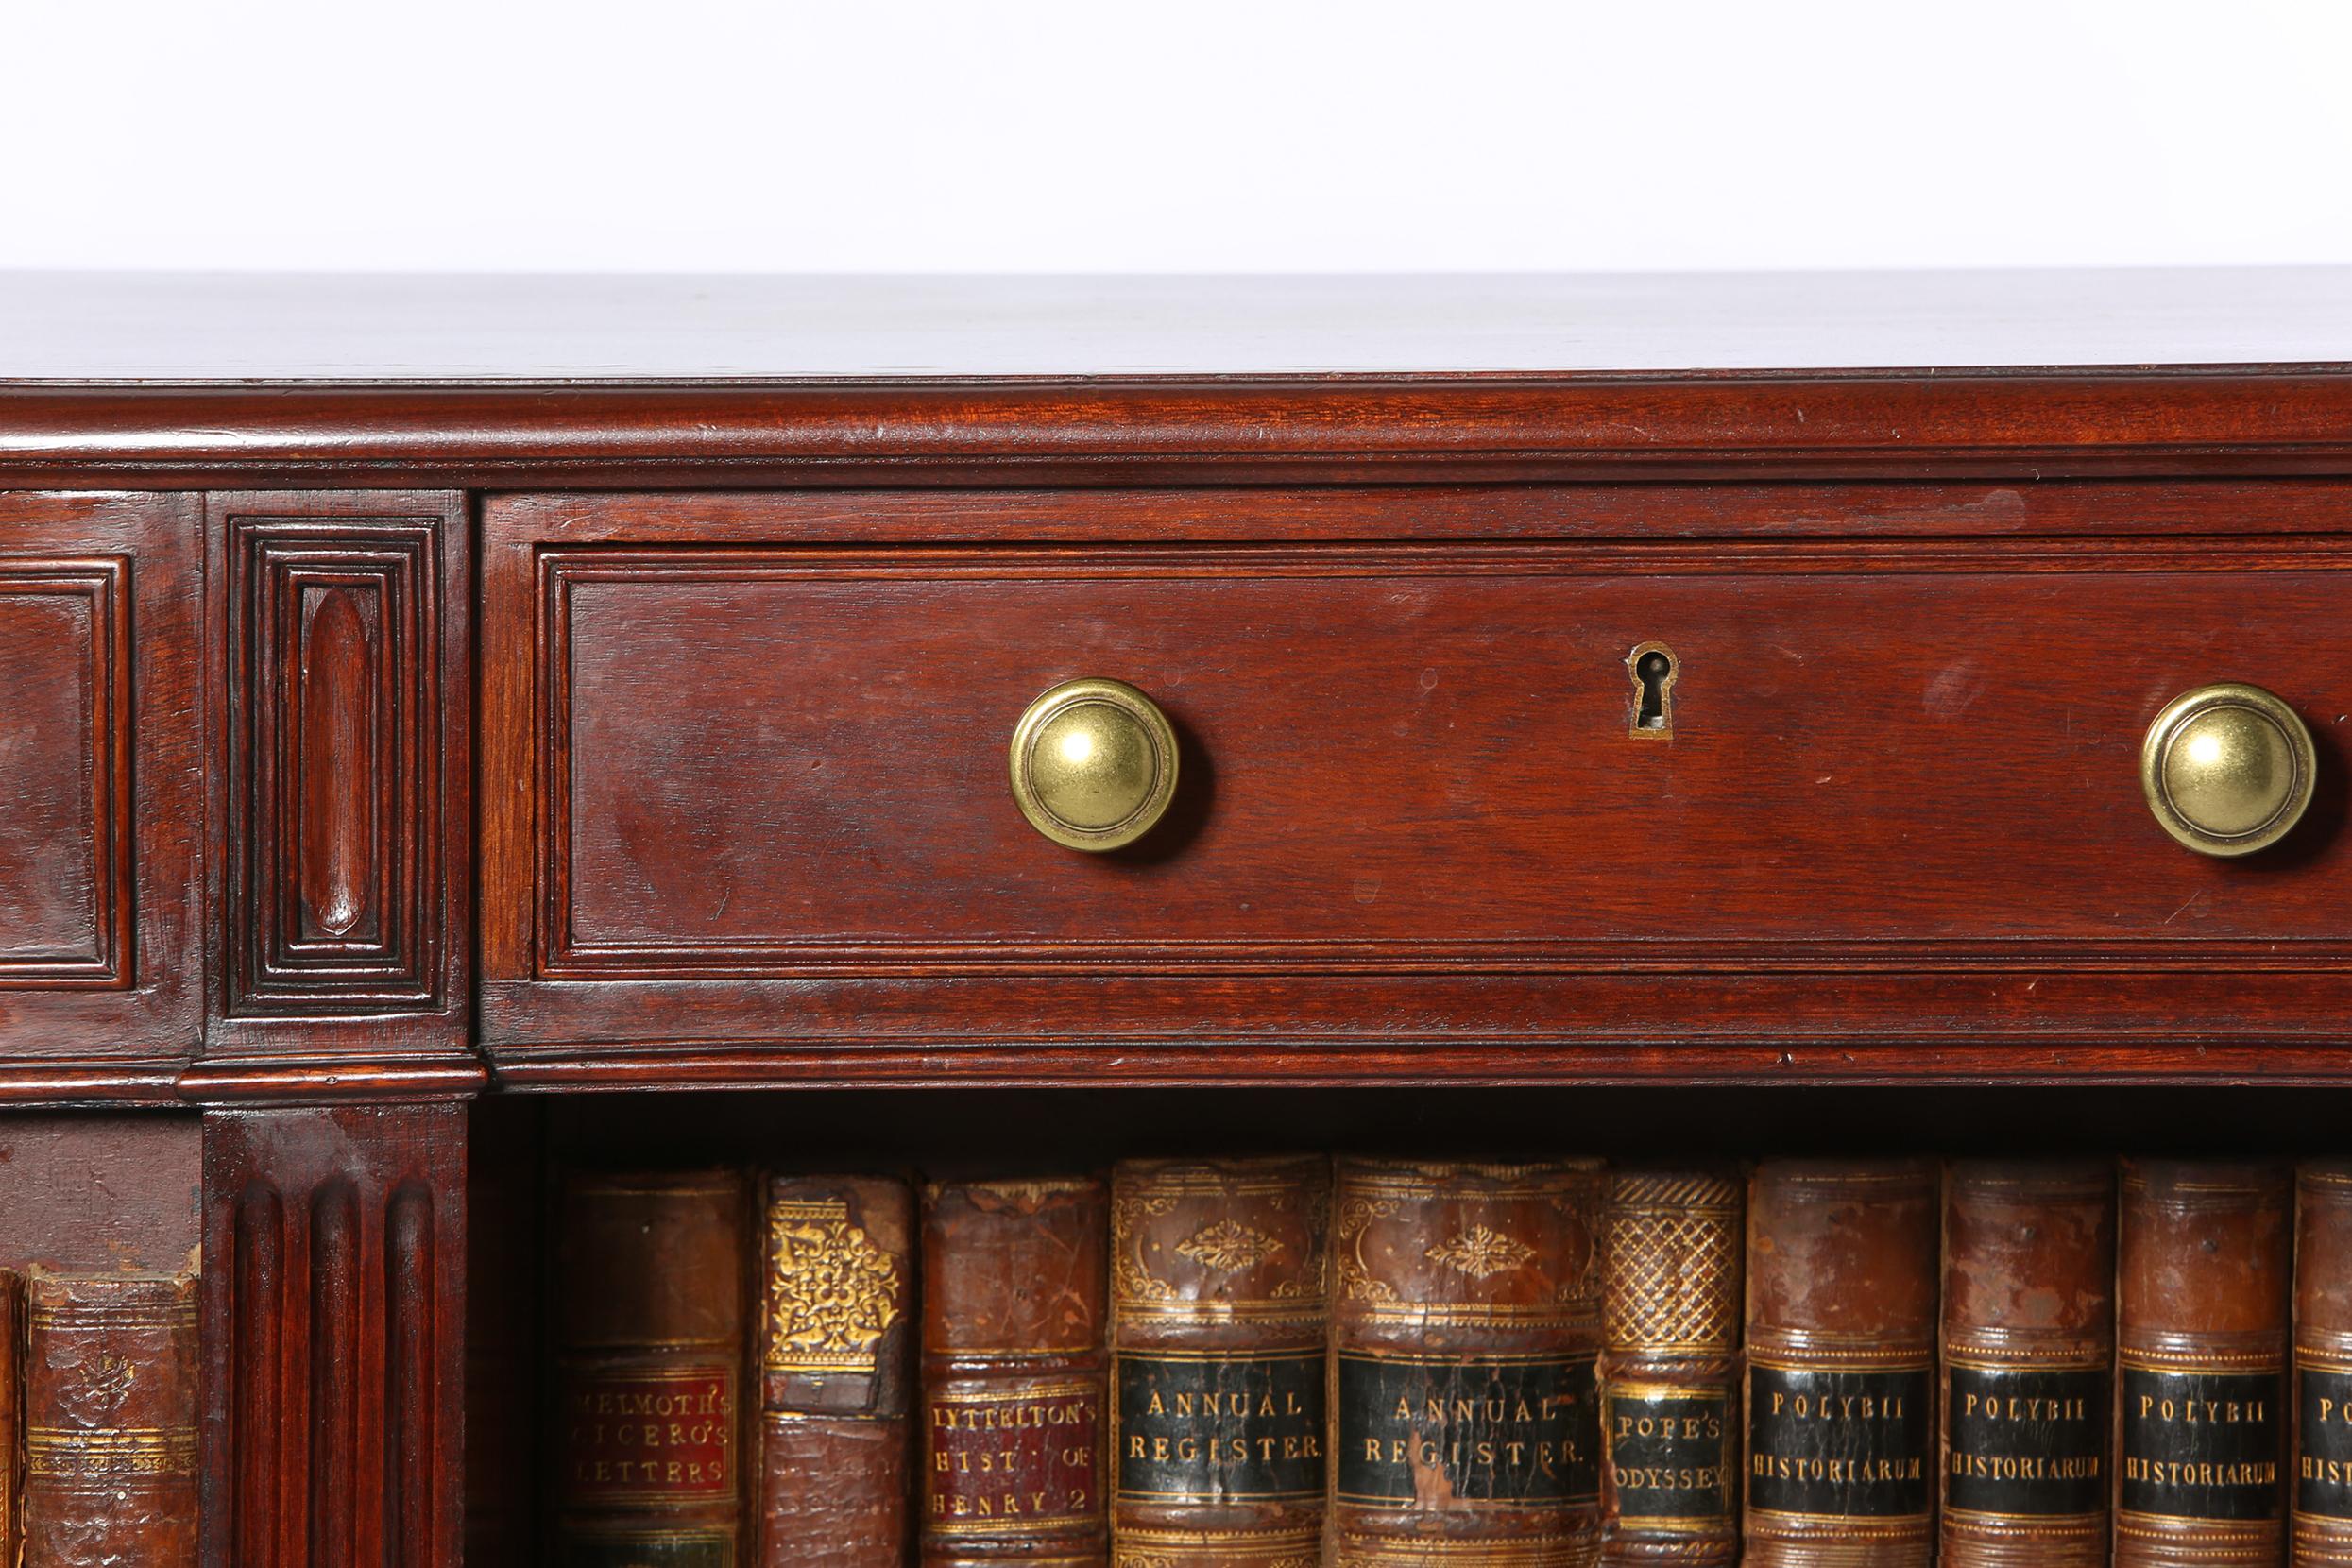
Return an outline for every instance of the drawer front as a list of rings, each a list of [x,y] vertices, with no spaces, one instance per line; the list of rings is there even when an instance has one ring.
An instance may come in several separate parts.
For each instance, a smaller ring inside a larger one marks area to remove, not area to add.
[[[493,832],[489,918],[509,980],[674,986],[690,1033],[696,982],[1035,977],[1219,979],[1212,1006],[1249,1017],[1251,980],[1422,972],[1670,978],[1677,972],[2019,972],[2326,968],[2352,935],[2337,736],[2352,696],[2352,645],[2337,635],[2352,557],[2329,542],[1866,542],[904,550],[540,544],[523,588],[538,633],[491,718],[534,716],[494,752],[530,767],[519,833]],[[2195,855],[2165,836],[2141,795],[2139,751],[2152,716],[2180,691],[2223,679],[2262,682],[2295,705],[2318,738],[2319,793],[2304,824],[2275,847],[2237,861]],[[1027,824],[1007,788],[1007,738],[1039,691],[1080,675],[1127,680],[1159,704],[1176,730],[1181,779],[1166,820],[1129,849],[1093,856],[1052,844]],[[1670,686],[1639,677],[1642,650],[1672,657]],[[775,991],[771,1028],[795,1031],[793,992]]]

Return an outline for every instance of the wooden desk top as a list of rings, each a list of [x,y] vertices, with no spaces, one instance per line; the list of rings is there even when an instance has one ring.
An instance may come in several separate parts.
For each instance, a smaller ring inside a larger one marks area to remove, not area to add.
[[[1618,372],[2352,364],[2352,266],[2265,269],[1938,273],[1175,277],[712,277],[0,274],[0,382],[586,382],[1183,378],[1313,376],[1579,375]]]

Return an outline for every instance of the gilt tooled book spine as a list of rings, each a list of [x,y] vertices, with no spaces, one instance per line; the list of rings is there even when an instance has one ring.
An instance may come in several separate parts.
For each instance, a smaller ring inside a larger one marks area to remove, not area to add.
[[[554,1397],[555,1544],[557,1568],[735,1568],[741,1555],[741,1476],[748,1202],[745,1179],[731,1170],[637,1173],[570,1172],[559,1197]]]
[[[2291,1284],[2290,1172],[2283,1165],[2262,1162],[2145,1160],[2122,1165],[2119,1219],[2117,1466],[2114,1560],[2119,1568],[2185,1568],[2211,1563],[2275,1565],[2283,1557],[2286,1382]]]
[[[35,1269],[26,1281],[23,1431],[26,1465],[22,1522],[24,1568],[86,1568],[94,1564],[136,1564],[140,1568],[194,1568],[197,1551],[196,1409],[199,1363],[195,1280],[187,1276],[54,1274]]]
[[[1623,1167],[1610,1172],[1601,1235],[1604,1346],[1600,1366],[1603,1406],[1603,1561],[1611,1564],[1680,1564],[1714,1568],[1738,1559],[1739,1529],[1735,1492],[1744,1185],[1735,1166]]]
[[[2292,1561],[2300,1568],[2352,1568],[2352,1161],[2306,1164],[2298,1172],[2293,1336],[2294,1386],[2291,1525]]]
[[[1766,1162],[1752,1176],[1748,1214],[1744,1561],[1751,1568],[1925,1568],[1934,1555],[1933,1447],[1938,1272],[1939,1170],[1933,1159]]]
[[[2114,1173],[2109,1161],[1955,1161],[1946,1172],[1942,1349],[1944,1429],[1940,1521],[1943,1568],[2101,1568],[2108,1550],[2113,1351]]]
[[[759,1560],[770,1568],[902,1568],[907,1550],[914,1202],[908,1184],[881,1177],[773,1175],[764,1184],[761,1210],[764,1275],[758,1339],[761,1401],[757,1518]]]
[[[1334,1440],[1331,1529],[1339,1568],[1588,1568],[1600,1551],[1599,1291],[1598,1242],[1603,1175],[1596,1160],[1506,1165],[1341,1160],[1337,1171],[1331,1389]]]
[[[1331,1193],[1330,1164],[1319,1156],[1210,1161],[1131,1161],[1116,1167],[1112,1188],[1114,1568],[1316,1568],[1321,1561],[1326,1486],[1327,1241]]]
[[[923,1446],[922,1560],[926,1568],[1020,1564],[1027,1568],[1103,1568],[1109,1556],[1102,1452],[1106,1435],[1107,1185],[1095,1178],[937,1182],[925,1187],[923,1206]]]

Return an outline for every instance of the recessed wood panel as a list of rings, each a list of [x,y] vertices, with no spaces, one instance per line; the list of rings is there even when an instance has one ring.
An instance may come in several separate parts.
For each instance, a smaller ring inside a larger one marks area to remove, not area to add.
[[[131,847],[128,562],[119,557],[81,561],[0,556],[0,690],[9,693],[9,720],[0,741],[0,984],[128,983]]]
[[[1492,960],[1592,963],[1760,943],[1827,949],[1921,944],[2135,946],[2352,940],[2352,844],[2337,834],[2343,779],[2331,767],[2326,809],[2280,857],[2235,866],[2188,855],[2156,831],[2139,796],[2136,754],[2150,713],[2181,689],[2255,673],[2295,694],[2324,733],[2352,700],[2352,653],[2328,644],[2352,554],[2280,554],[2255,571],[2207,551],[2113,558],[1956,551],[1781,553],[1730,569],[1684,552],[1366,551],[829,556],[804,553],[554,553],[544,560],[549,612],[543,973],[625,977],[900,961],[997,964],[1113,956],[1143,963]],[[1140,684],[1180,725],[1185,775],[1175,813],[1132,853],[1092,858],[1057,849],[1028,828],[1006,795],[1004,740],[1028,699],[1064,677],[1110,674]],[[1676,656],[1671,730],[1642,734],[1628,652],[1655,641]]]
[[[230,682],[222,734],[226,796],[224,1023],[452,1014],[464,940],[454,924],[467,857],[463,605],[451,611],[449,594],[467,584],[462,503],[454,496],[299,494],[213,497],[213,509],[226,580],[221,667]]]
[[[0,493],[0,1099],[164,1098],[200,1032],[199,841],[204,826],[197,752],[200,713],[200,503],[185,495]]]

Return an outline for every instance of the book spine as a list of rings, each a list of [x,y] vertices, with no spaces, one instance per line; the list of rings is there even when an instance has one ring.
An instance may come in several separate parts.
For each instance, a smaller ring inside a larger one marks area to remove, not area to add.
[[[2290,1281],[2289,1174],[2285,1167],[2266,1162],[2125,1161],[2122,1170],[2119,1224],[2117,1468],[2114,1562],[2121,1568],[2178,1568],[2206,1564],[2276,1564],[2283,1556],[2285,1390]]]
[[[2298,1171],[2293,1335],[2292,1479],[2291,1539],[2296,1568],[2352,1568],[2352,1161],[2308,1164]]]
[[[1737,1354],[1740,1337],[1744,1188],[1735,1167],[1727,1166],[1620,1169],[1611,1172],[1601,1235],[1604,1347],[1601,1362],[1604,1561],[1611,1564],[1673,1563],[1713,1568],[1736,1561],[1740,1539],[1733,1484],[1737,1464]]]
[[[1337,1173],[1331,1387],[1334,1438],[1331,1526],[1339,1568],[1577,1568],[1597,1562],[1600,1542],[1599,1300],[1598,1228],[1603,1179],[1597,1161],[1513,1166],[1346,1160]]]
[[[91,1564],[138,1564],[142,1568],[193,1568],[197,1555],[196,1413],[199,1357],[194,1279],[182,1276],[53,1274],[35,1270],[26,1282],[23,1434],[26,1468],[22,1532],[24,1568],[84,1568]]]
[[[929,1568],[1016,1563],[1034,1568],[1102,1568],[1109,1557],[1102,1457],[1106,1396],[1107,1188],[1096,1178],[934,1183],[925,1188],[923,1211],[923,1473],[922,1562]]]
[[[1937,1310],[1938,1168],[1933,1160],[1768,1161],[1752,1177],[1748,1213],[1747,1361],[1746,1562],[1751,1568],[1927,1568],[1935,1547],[1932,1458]]]
[[[2016,1162],[1955,1162],[1947,1169],[1944,1223],[1941,1535],[1943,1568],[2101,1568],[2108,1547],[2113,1352],[2114,1176],[2106,1161]]]
[[[1329,1163],[1319,1157],[1128,1162],[1114,1172],[1112,1210],[1114,1568],[1314,1568],[1321,1560],[1326,1486],[1327,1241],[1331,1190]]]
[[[876,1178],[771,1176],[764,1185],[761,1204],[764,1289],[758,1341],[761,1399],[758,1522],[760,1561],[772,1568],[902,1568],[908,1543],[909,1430],[914,1219],[912,1190],[903,1182]]]
[[[0,1269],[0,1568],[15,1568],[22,1557],[23,1456],[25,1325],[25,1281],[21,1271]]]
[[[559,1197],[555,1360],[555,1549],[560,1568],[736,1568],[741,1543],[745,1280],[748,1202],[744,1179],[730,1170],[655,1173],[569,1173]]]

